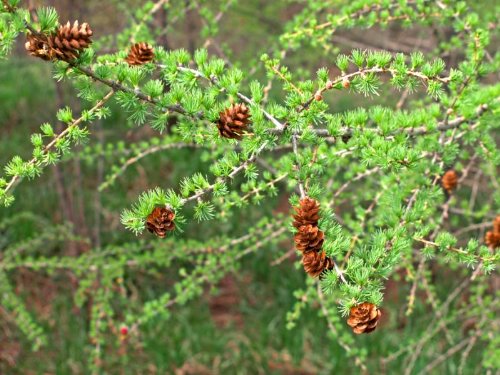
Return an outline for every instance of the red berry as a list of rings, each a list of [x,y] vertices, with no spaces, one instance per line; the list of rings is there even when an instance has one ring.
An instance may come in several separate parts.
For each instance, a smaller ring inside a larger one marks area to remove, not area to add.
[[[125,336],[126,334],[127,336],[129,329],[128,331],[128,327],[124,326],[123,325],[120,329],[120,333]]]

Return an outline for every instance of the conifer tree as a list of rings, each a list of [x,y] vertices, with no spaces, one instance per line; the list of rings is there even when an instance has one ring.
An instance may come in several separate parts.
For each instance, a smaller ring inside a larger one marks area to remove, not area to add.
[[[105,349],[113,346],[111,339],[140,342],[143,328],[155,322],[171,319],[171,309],[201,298],[206,286],[215,287],[225,275],[242,271],[242,262],[269,251],[280,264],[294,250],[297,264],[285,263],[304,280],[300,290],[284,289],[297,300],[286,316],[287,329],[297,329],[304,314],[315,314],[327,337],[342,348],[345,359],[365,373],[375,373],[383,368],[402,373],[429,373],[449,360],[464,374],[469,356],[477,351],[481,370],[493,373],[500,370],[498,285],[500,191],[499,187],[500,65],[498,22],[492,13],[478,12],[472,1],[382,0],[331,1],[307,0],[284,26],[282,34],[269,36],[269,45],[259,50],[258,60],[234,61],[203,46],[193,51],[161,45],[159,36],[175,30],[158,30],[150,25],[155,13],[164,6],[173,25],[185,13],[184,2],[145,2],[120,34],[108,37],[86,20],[60,20],[56,9],[44,6],[31,13],[19,0],[2,0],[0,19],[0,58],[8,60],[16,39],[21,40],[30,59],[50,65],[55,80],[69,82],[82,103],[80,111],[61,107],[51,123],[42,123],[31,137],[32,155],[12,155],[0,175],[0,204],[14,213],[19,200],[30,199],[15,190],[21,184],[33,184],[53,166],[80,157],[93,161],[110,150],[115,162],[97,190],[104,196],[129,168],[144,163],[147,156],[191,150],[189,164],[210,166],[193,174],[119,198],[122,209],[119,219],[124,229],[137,237],[93,247],[77,256],[43,253],[43,243],[59,243],[76,238],[69,227],[48,224],[37,241],[25,245],[34,251],[22,252],[15,243],[2,250],[0,261],[0,306],[12,315],[16,325],[37,350],[49,344],[46,330],[15,291],[15,273],[23,269],[54,275],[66,272],[79,281],[74,297],[77,306],[89,305],[89,370],[97,374],[110,369]],[[441,24],[448,28],[431,51],[403,51],[374,48],[340,49],[336,39],[338,30],[368,30],[396,25],[438,30]],[[150,128],[155,137],[137,144],[112,143],[104,147],[92,135],[95,124],[120,112],[136,127]],[[122,283],[137,269],[147,273],[153,269],[173,275],[169,285],[150,298],[129,305]],[[237,1],[195,2],[203,25],[202,35],[214,40],[220,19]],[[429,320],[417,335],[386,342],[378,350],[362,339],[396,332],[403,318],[408,325],[424,311]],[[275,214],[263,207],[277,195],[288,200],[288,213]],[[388,282],[397,282],[401,291],[395,309],[386,307]],[[444,334],[440,354],[424,350],[426,344]],[[445,286],[432,284],[436,274],[450,276]],[[470,183],[474,175],[481,179],[481,197]],[[10,226],[15,216],[0,223],[0,229]],[[474,322],[470,331],[460,326],[465,320]],[[300,68],[302,60],[317,71]],[[236,221],[245,229],[238,232]]]

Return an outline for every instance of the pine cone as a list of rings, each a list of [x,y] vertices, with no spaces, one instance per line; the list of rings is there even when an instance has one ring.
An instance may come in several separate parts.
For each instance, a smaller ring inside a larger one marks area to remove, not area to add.
[[[32,56],[38,57],[44,60],[48,61],[54,59],[54,54],[53,50],[49,47],[48,40],[46,36],[42,34],[36,35],[29,33],[26,38],[25,48],[29,53]]]
[[[241,140],[243,133],[247,130],[247,126],[250,122],[250,114],[248,109],[245,104],[232,104],[230,107],[220,112],[219,117],[217,124],[221,138],[222,137]]]
[[[311,277],[318,277],[324,270],[333,269],[333,261],[328,257],[326,255],[325,251],[317,252],[311,251],[303,254],[302,262],[305,270]]]
[[[298,232],[295,234],[294,239],[296,245],[296,249],[304,253],[313,252],[317,252],[321,250],[324,239],[324,233],[316,226],[309,225],[305,225],[300,227]]]
[[[500,247],[500,232],[488,231],[485,235],[485,244],[489,247],[493,249]]]
[[[293,226],[298,229],[302,226],[308,225],[317,226],[319,218],[319,205],[317,201],[308,197],[300,200],[299,207],[295,207],[296,214],[293,215],[294,219]]]
[[[498,216],[497,216],[493,222],[493,232],[500,234],[500,215]]]
[[[365,302],[353,307],[350,310],[350,314],[346,324],[353,328],[353,332],[357,334],[369,333],[375,330],[377,326],[379,320],[381,316],[381,311],[372,303]]]
[[[489,247],[493,249],[500,247],[500,215],[498,216],[497,216],[493,222],[493,230],[491,231],[486,232],[485,237],[485,244]]]
[[[152,46],[145,42],[141,42],[133,45],[130,50],[128,55],[125,60],[130,65],[142,65],[152,61],[154,58],[154,51]]]
[[[77,58],[82,51],[92,43],[91,38],[93,33],[88,23],[79,24],[76,20],[72,26],[68,20],[66,25],[60,25],[55,35],[48,38],[48,46],[52,49],[55,58],[68,62]]]
[[[458,177],[455,171],[453,170],[448,170],[443,176],[441,180],[442,187],[450,194],[456,187],[458,182]]]
[[[175,228],[174,217],[175,219],[175,213],[171,210],[167,208],[163,207],[155,207],[154,209],[148,217],[146,221],[146,227],[149,232],[156,234],[159,238],[164,238],[168,230],[169,231],[173,231]]]

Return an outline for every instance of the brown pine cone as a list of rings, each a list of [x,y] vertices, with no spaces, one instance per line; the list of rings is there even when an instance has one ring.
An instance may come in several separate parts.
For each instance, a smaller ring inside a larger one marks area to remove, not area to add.
[[[128,55],[125,59],[129,65],[142,65],[152,61],[154,58],[154,50],[152,46],[145,42],[141,42],[133,45],[130,50]]]
[[[493,222],[493,232],[500,234],[500,215],[498,215]]]
[[[357,334],[369,333],[375,330],[377,326],[379,320],[381,316],[381,311],[372,303],[365,302],[353,307],[350,310],[350,314],[346,324],[353,328],[353,332]]]
[[[250,115],[248,107],[244,104],[233,104],[229,107],[219,113],[219,118],[217,124],[218,129],[221,137],[241,140],[243,133],[247,130],[247,126],[250,122]]]
[[[494,249],[498,247],[500,247],[500,215],[499,215],[494,219],[493,224],[493,230],[491,231],[487,231],[485,235],[485,244],[492,249]]]
[[[42,34],[36,35],[29,33],[26,38],[25,48],[29,53],[32,56],[38,57],[44,60],[48,61],[54,59],[54,51],[49,47],[48,40],[46,36]]]
[[[485,235],[485,244],[489,247],[493,249],[500,247],[500,232],[488,231]]]
[[[296,245],[296,249],[304,253],[311,252],[317,252],[321,250],[324,240],[324,233],[316,226],[309,225],[305,225],[300,227],[298,232],[295,234],[294,239]]]
[[[334,265],[332,260],[328,257],[326,255],[325,251],[318,252],[314,251],[310,251],[303,254],[302,262],[305,270],[311,277],[318,277],[324,270],[333,269]]]
[[[458,178],[457,173],[453,170],[449,170],[442,176],[441,183],[443,188],[450,194],[456,187],[458,182]]]
[[[77,58],[82,51],[92,43],[91,37],[93,33],[88,23],[84,23],[80,26],[77,20],[71,25],[69,20],[66,25],[60,25],[55,35],[48,38],[48,45],[53,51],[55,58],[68,62]]]
[[[154,209],[148,217],[146,221],[146,227],[149,232],[156,234],[159,238],[164,238],[167,232],[175,230],[175,222],[174,224],[175,213],[171,210],[167,208],[163,207],[155,207]]]
[[[297,214],[293,215],[294,219],[293,226],[298,229],[302,226],[307,225],[317,226],[319,218],[319,205],[317,201],[308,197],[300,200],[299,206],[294,208]]]

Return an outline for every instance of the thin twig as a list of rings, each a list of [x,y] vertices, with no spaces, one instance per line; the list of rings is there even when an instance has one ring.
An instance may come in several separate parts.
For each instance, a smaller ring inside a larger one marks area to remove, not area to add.
[[[256,242],[245,249],[237,253],[233,259],[235,261],[240,259],[265,245],[272,239],[276,238],[280,236],[287,231],[286,227],[282,226],[282,227],[274,231],[263,239]],[[178,296],[168,301],[165,305],[162,306],[163,309],[167,309],[173,306],[178,302],[179,296]],[[202,274],[198,280],[198,282],[202,284],[209,281],[213,278],[212,275]],[[141,323],[139,320],[131,325],[130,332],[134,332],[137,331],[139,326]],[[149,313],[154,315],[160,312],[158,311],[154,311]],[[251,235],[254,237],[254,234]]]
[[[43,148],[42,153],[45,154],[50,150],[57,144],[59,140],[65,137],[72,128],[77,126],[84,121],[84,117],[80,116],[79,118],[71,122],[66,129],[53,138],[54,139]],[[92,113],[103,107],[106,102],[114,95],[114,91],[112,90],[108,93],[90,109],[87,113]],[[6,193],[14,188],[17,183],[23,178],[18,175],[14,175],[4,189],[5,194]],[[27,164],[31,166],[39,164],[40,160],[37,158],[32,158]]]
[[[436,127],[430,129],[426,126],[404,128],[400,128],[384,136],[387,138],[399,134],[406,134],[410,136],[416,136],[430,134],[437,131],[442,132],[457,128],[466,123],[470,123],[474,119],[478,118],[484,114],[489,108],[487,104],[483,104],[477,107],[474,118],[467,118],[464,116],[459,116],[450,121],[446,122],[442,121],[438,122]],[[353,135],[354,130],[364,132],[373,132],[377,134],[382,134],[381,129],[375,128],[358,128],[354,129],[349,127],[341,127],[339,130],[339,134],[344,135]],[[307,130],[315,133],[316,136],[322,137],[326,137],[330,136],[330,132],[328,129],[320,128],[312,128]],[[274,129],[270,129],[269,132],[274,133],[280,133],[281,131]]]
[[[468,345],[475,342],[481,333],[480,329],[476,331],[473,336],[463,340],[456,345],[450,348],[444,353],[442,354],[433,361],[426,366],[419,374],[429,374],[431,371],[433,369]]]
[[[273,186],[275,184],[285,179],[288,175],[289,174],[285,173],[281,175],[272,180],[265,184],[263,188],[257,188],[253,189],[249,192],[241,197],[241,201],[245,201],[250,197],[259,193],[267,187]]]
[[[358,76],[364,76],[368,74],[381,74],[388,73],[394,76],[400,74],[396,69],[376,67],[370,68],[362,68],[352,73],[346,74],[341,75],[332,81],[329,81],[325,86],[321,88],[304,103],[299,107],[298,111],[302,111],[308,108],[315,99],[315,95],[322,95],[323,93],[336,87],[340,84],[345,80],[350,80]],[[446,77],[429,77],[419,72],[411,70],[406,70],[406,75],[417,78],[425,82],[432,81],[437,81],[441,83],[448,83],[452,80],[450,76]]]
[[[350,179],[346,182],[334,193],[333,198],[337,198],[344,191],[354,182],[358,181],[379,171],[381,167],[376,167],[365,171]],[[332,204],[333,206],[333,201]]]
[[[488,222],[476,223],[478,224],[472,224],[466,227],[464,227],[454,232],[453,231],[454,236],[458,237],[458,236],[467,232],[476,230],[481,229],[487,228],[491,226],[491,220],[486,221]]]
[[[208,77],[204,75],[201,71],[191,68],[183,66],[178,66],[178,71],[188,72],[192,73],[197,78],[202,78],[208,81],[217,87],[221,88],[219,81],[215,76]],[[281,132],[285,129],[285,125],[279,121],[273,116],[261,107],[260,109],[268,121],[269,120],[275,126],[275,130]],[[238,91],[237,96],[246,103],[253,106],[258,106],[254,101],[242,93]],[[163,68],[166,66],[161,65],[157,65],[161,68]]]
[[[297,161],[297,166],[296,164],[297,169],[298,179],[298,183],[300,194],[301,199],[304,199],[306,196],[305,190],[303,184],[303,183],[300,178],[300,174],[299,155],[297,145],[297,136],[293,134],[291,140],[292,138],[293,151],[296,157]]]
[[[482,268],[482,264],[481,262],[471,276],[466,278],[457,286],[453,292],[449,294],[447,299],[445,301],[440,307],[441,316],[445,316],[447,312],[450,305],[454,300],[479,274]],[[416,361],[422,350],[426,342],[431,338],[427,336],[427,331],[422,335],[423,337],[417,344],[413,350],[411,358],[409,363],[406,368],[405,375],[409,375],[411,374]],[[429,327],[433,327],[436,322],[443,322],[436,316],[433,320],[429,325]]]
[[[351,354],[352,348],[348,344],[344,342],[342,338],[340,337],[338,332],[330,318],[328,311],[325,305],[326,302],[322,291],[319,282],[317,288],[318,297],[321,307],[322,312],[325,317],[328,327],[336,339],[336,341],[349,355],[354,357],[354,363],[359,367],[360,367],[364,374],[368,372],[367,368],[358,356]]]
[[[414,240],[433,247],[440,248],[440,246],[438,243],[418,237],[414,237]],[[455,252],[459,254],[466,255],[470,255],[470,253],[462,249],[449,246],[444,249],[444,250]],[[481,257],[483,256],[477,256],[477,259],[483,261],[495,259],[496,257],[493,253],[492,255]]]
[[[258,155],[264,150],[267,145],[268,141],[265,141],[253,154],[251,157],[238,166],[234,168],[228,176],[222,177],[217,178],[215,182],[207,187],[200,190],[191,196],[187,198],[183,198],[181,202],[183,204],[187,203],[194,200],[198,200],[200,198],[204,195],[212,191],[217,185],[217,184],[225,181],[234,177],[243,170],[249,165],[254,162]]]
[[[427,295],[428,300],[436,316],[439,320],[438,327],[444,331],[447,340],[450,345],[454,343],[454,341],[450,331],[445,323],[445,317],[442,312],[438,307],[437,298],[433,294],[427,279],[427,275],[422,271],[419,278],[422,284],[422,287],[425,291]]]
[[[119,176],[123,174],[130,166],[136,163],[143,158],[154,153],[170,149],[193,148],[199,147],[198,145],[181,142],[177,143],[172,143],[155,146],[147,149],[143,151],[135,156],[128,159],[123,163],[119,169],[110,176],[99,186],[98,190],[102,191],[109,187],[111,182]]]
[[[291,249],[287,251],[282,255],[278,258],[274,260],[269,264],[272,266],[276,266],[280,264],[290,257],[291,256],[296,253],[296,250],[293,246]]]

